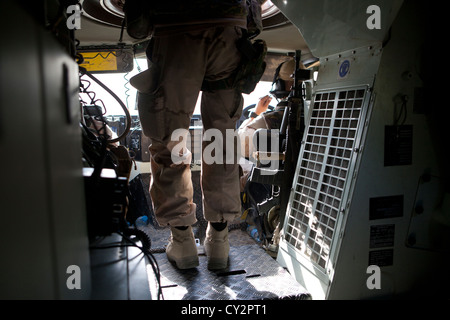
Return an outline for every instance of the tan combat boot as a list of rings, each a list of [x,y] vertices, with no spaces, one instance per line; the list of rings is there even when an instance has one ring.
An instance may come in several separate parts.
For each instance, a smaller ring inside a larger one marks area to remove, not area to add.
[[[169,239],[169,242],[166,248],[166,253],[169,261],[174,262],[179,269],[188,269],[197,267],[199,263],[197,248],[194,237],[193,231],[190,225],[186,230],[182,230],[172,227],[171,228],[171,235]]]
[[[211,223],[208,223],[204,245],[205,250],[208,260],[208,270],[216,270],[225,269],[228,265],[228,260],[230,247],[228,237],[228,230],[227,226],[224,230],[220,231],[215,230],[211,225]]]

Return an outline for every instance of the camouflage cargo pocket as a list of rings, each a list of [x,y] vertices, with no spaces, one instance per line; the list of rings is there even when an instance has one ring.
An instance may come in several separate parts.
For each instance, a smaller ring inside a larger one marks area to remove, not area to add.
[[[162,95],[158,96],[154,93],[146,93],[138,92],[137,101],[139,115],[141,124],[144,134],[148,137],[153,140],[163,141],[166,135],[165,131],[165,122],[164,101],[163,103],[164,98]]]

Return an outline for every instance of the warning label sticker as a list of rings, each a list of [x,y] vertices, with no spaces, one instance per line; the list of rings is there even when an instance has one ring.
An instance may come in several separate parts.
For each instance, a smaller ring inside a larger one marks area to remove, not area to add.
[[[388,224],[384,225],[375,225],[370,227],[370,247],[371,249],[375,248],[390,247],[394,246],[395,226],[394,224]]]
[[[107,71],[117,71],[117,60],[115,52],[84,52],[82,53],[84,61],[80,66],[84,67],[88,71],[93,72],[98,71],[96,72]]]
[[[368,265],[376,265],[380,267],[387,266],[392,266],[393,264],[393,256],[394,250],[392,249],[385,249],[381,250],[377,250],[371,251],[369,253],[369,260]]]

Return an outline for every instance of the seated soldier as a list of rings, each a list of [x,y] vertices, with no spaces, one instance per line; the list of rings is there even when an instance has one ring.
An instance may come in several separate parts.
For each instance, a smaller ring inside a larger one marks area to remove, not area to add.
[[[295,65],[295,61],[291,59],[280,64],[275,75],[272,87],[271,95],[275,97],[279,101],[274,111],[266,112],[272,99],[269,95],[261,98],[255,108],[255,111],[251,112],[249,118],[240,125],[238,132],[241,144],[241,155],[247,159],[251,159],[255,150],[253,143],[253,134],[259,129],[280,129],[285,108],[288,103],[287,99],[291,91],[291,88],[294,82],[292,75],[294,73]]]

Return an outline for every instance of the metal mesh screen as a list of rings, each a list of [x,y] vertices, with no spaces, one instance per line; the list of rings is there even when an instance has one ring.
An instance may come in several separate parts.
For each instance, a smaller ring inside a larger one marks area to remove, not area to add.
[[[322,92],[316,94],[309,126],[305,135],[305,141],[301,156],[301,160],[290,201],[290,208],[285,229],[285,240],[321,269],[325,270],[329,259],[331,246],[341,210],[341,204],[350,168],[358,132],[366,90],[361,89]]]

